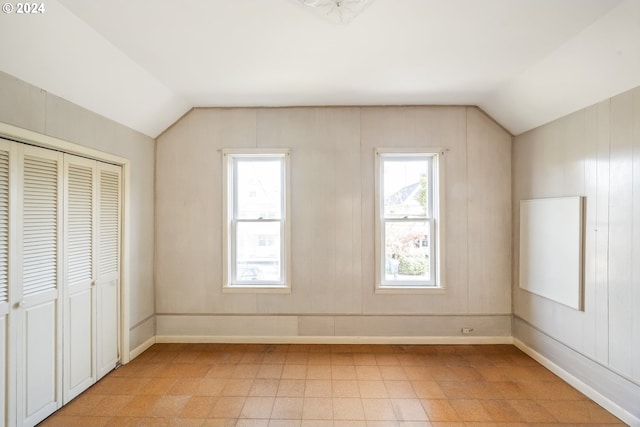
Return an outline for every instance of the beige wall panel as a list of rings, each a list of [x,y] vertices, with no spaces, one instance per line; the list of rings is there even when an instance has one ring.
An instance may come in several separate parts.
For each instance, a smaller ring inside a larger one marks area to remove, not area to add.
[[[597,335],[597,313],[596,308],[598,304],[595,297],[597,291],[596,256],[598,240],[597,219],[598,187],[597,183],[598,173],[598,133],[597,106],[592,106],[584,110],[584,136],[583,140],[584,150],[584,195],[586,199],[584,207],[585,212],[584,277],[584,310],[585,316],[583,328],[585,332],[580,335],[583,341],[581,348],[582,353],[594,359],[596,355]]]
[[[298,319],[298,330],[300,336],[335,336],[335,318],[332,316],[300,316]]]
[[[511,315],[502,316],[335,316],[335,336],[408,336],[416,337],[425,336],[444,336],[448,337],[459,336],[511,336]],[[472,335],[462,335],[461,330],[465,326],[473,329]]]
[[[453,135],[445,146],[449,150],[444,157],[445,163],[445,225],[446,241],[445,260],[446,276],[445,281],[446,291],[455,307],[451,312],[465,312],[476,311],[475,308],[471,308],[469,298],[468,217],[469,180],[468,171],[468,147],[467,108],[460,108],[452,118],[456,123],[451,123]],[[484,288],[487,284],[474,284]]]
[[[256,294],[222,294],[222,162],[221,149],[229,147],[255,147],[255,111],[247,109],[202,109],[193,111],[157,139],[156,211],[157,219],[156,313],[252,313],[256,312]]]
[[[511,313],[511,259],[510,255],[511,251],[511,136],[478,109],[469,108],[467,125],[468,129],[468,172],[469,176],[468,219],[469,285],[469,312],[479,312]],[[494,191],[485,191],[489,187]]]
[[[585,109],[565,117],[559,129],[558,141],[559,145],[558,149],[562,155],[561,161],[563,172],[562,193],[567,196],[583,196],[587,195],[585,183],[585,173],[587,166],[587,159],[593,158],[594,152],[588,152],[588,143],[586,134]],[[584,344],[586,334],[593,335],[593,330],[587,330],[589,325],[589,319],[593,317],[593,312],[578,311],[562,305],[557,305],[556,310],[561,323],[560,339],[571,347],[583,352],[588,352]],[[583,285],[583,293],[586,293],[586,287]],[[587,236],[585,234],[585,244],[589,244],[586,240]],[[585,284],[587,278],[585,273]]]
[[[327,311],[333,313],[348,313],[357,312],[361,306],[361,224],[360,128],[360,110],[355,108],[347,109],[324,108],[316,110],[316,147],[325,147],[326,163],[314,174],[321,180],[320,186],[332,186],[331,191],[324,194],[329,198],[317,200],[314,204],[318,216],[316,224],[322,224],[322,218],[330,220],[325,225],[315,226],[317,235],[328,239],[326,266],[331,273],[326,282],[318,282],[317,286],[327,291],[329,300]],[[325,268],[320,263],[319,268]],[[322,251],[321,247],[315,249]]]
[[[556,140],[558,144],[557,148],[561,154],[562,185],[560,190],[566,195],[584,195],[586,190],[585,187],[585,174],[586,160],[592,158],[593,153],[587,152],[586,133],[586,121],[585,123],[586,110],[581,110],[568,116],[559,124],[558,129],[559,134]],[[558,182],[555,186],[559,186]]]
[[[608,366],[609,358],[609,321],[608,286],[609,280],[608,276],[609,264],[608,254],[609,236],[609,176],[610,170],[609,165],[610,145],[610,102],[607,100],[597,105],[597,134],[597,153],[596,157],[597,169],[595,227],[595,290],[594,295],[595,309],[595,360]]]
[[[638,256],[634,260],[632,252],[633,242],[632,224],[634,214],[640,214],[637,209],[634,213],[633,198],[633,116],[632,112],[633,104],[632,92],[627,92],[611,99],[610,186],[610,203],[609,217],[610,221],[609,248],[609,329],[610,347],[609,360],[611,368],[630,375],[634,364],[638,363],[632,359],[633,353],[630,348],[633,342],[633,312],[640,308],[632,306],[634,302],[633,277],[633,264],[638,262]]]
[[[23,128],[44,134],[47,119],[46,106],[46,100],[47,94],[38,88],[0,71],[0,122],[8,123]]]
[[[632,336],[631,351],[632,367],[631,376],[636,382],[640,383],[640,364],[636,362],[640,359],[640,262],[637,261],[640,259],[640,87],[632,91],[633,97],[633,104],[632,108],[633,114],[633,130],[632,128],[633,152],[633,219],[632,228],[633,232],[632,255],[632,276],[633,280],[631,285],[632,301],[631,338]]]
[[[336,294],[337,286],[336,262],[344,253],[339,254],[337,241],[341,236],[337,235],[341,226],[348,227],[352,225],[352,218],[349,212],[339,212],[336,203],[337,187],[343,185],[340,175],[338,159],[340,155],[336,149],[337,142],[329,138],[327,130],[329,126],[326,110],[320,110],[314,109],[315,126],[308,142],[312,149],[310,168],[305,172],[311,174],[312,182],[309,188],[297,188],[304,193],[307,199],[303,202],[310,208],[309,213],[311,245],[309,249],[311,257],[311,268],[304,277],[300,277],[300,281],[305,281],[307,286],[311,286],[310,293],[312,300],[312,312],[319,313],[334,312],[339,298]],[[294,209],[300,207],[293,205]]]
[[[298,336],[298,320],[296,316],[218,316],[214,315],[208,316],[203,315],[185,316],[158,315],[156,321],[157,336],[175,336],[179,337],[190,336],[255,336],[259,337],[268,336]]]

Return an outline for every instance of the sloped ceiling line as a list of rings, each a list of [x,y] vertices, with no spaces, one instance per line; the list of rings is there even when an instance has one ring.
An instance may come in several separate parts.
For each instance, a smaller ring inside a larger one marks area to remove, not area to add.
[[[31,17],[0,13],[0,70],[154,138],[193,107],[366,105],[478,105],[512,133],[516,135],[631,88],[640,86],[640,1],[629,0],[375,0],[361,16],[346,25],[337,25],[308,12],[291,0],[162,0],[48,0],[46,13]]]

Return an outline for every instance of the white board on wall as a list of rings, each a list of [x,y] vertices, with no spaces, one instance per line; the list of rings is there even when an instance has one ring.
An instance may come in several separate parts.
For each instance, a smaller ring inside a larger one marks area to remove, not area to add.
[[[519,287],[528,291],[578,310],[583,310],[583,197],[570,197],[520,200],[520,244]]]

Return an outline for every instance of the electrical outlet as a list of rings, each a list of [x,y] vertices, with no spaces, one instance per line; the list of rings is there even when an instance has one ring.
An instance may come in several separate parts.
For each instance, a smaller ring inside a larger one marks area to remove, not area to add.
[[[462,334],[470,334],[475,329],[466,327],[464,328],[462,328],[461,331]]]

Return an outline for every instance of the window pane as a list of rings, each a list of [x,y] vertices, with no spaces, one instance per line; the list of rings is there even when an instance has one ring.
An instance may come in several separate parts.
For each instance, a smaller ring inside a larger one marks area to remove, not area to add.
[[[238,158],[236,162],[237,195],[236,193],[237,215],[238,219],[280,219],[282,204],[282,175],[283,159],[268,159],[252,158],[248,159]]]
[[[428,159],[423,157],[414,159],[408,158],[395,158],[384,159],[382,163],[383,183],[384,217],[389,218],[418,217],[425,217],[430,210],[428,204],[428,189],[430,184],[428,180]]]
[[[429,221],[398,221],[385,223],[385,243],[384,254],[385,258],[384,275],[386,281],[397,281],[401,282],[414,281],[431,281],[432,275],[430,269],[430,247],[431,241]]]
[[[238,222],[237,227],[236,277],[237,282],[283,281],[281,277],[280,222]]]

